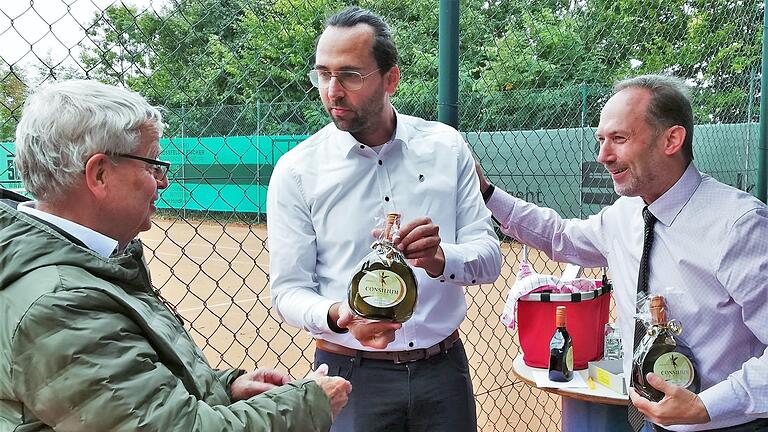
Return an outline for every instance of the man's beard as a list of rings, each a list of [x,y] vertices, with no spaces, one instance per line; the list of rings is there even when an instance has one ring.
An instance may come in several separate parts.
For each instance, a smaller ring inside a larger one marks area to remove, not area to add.
[[[368,132],[371,127],[371,123],[374,119],[379,118],[384,105],[383,91],[372,95],[359,106],[363,108],[353,110],[356,115],[344,120],[338,120],[330,113],[330,109],[326,107],[326,112],[328,113],[336,127],[340,130],[348,132],[353,135],[360,132]],[[342,104],[336,104],[335,107],[350,109],[349,106]]]

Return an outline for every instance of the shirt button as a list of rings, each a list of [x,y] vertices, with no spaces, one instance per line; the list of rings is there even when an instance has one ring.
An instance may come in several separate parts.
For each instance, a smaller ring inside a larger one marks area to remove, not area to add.
[[[360,149],[364,149],[366,147],[364,145],[360,145]]]
[[[379,165],[383,165],[383,161],[381,160],[379,160],[378,163]]]
[[[474,284],[476,283],[476,281],[474,278],[471,283]]]
[[[390,199],[388,196],[385,196],[384,199],[387,203]]]
[[[414,346],[414,342],[409,342],[409,347],[413,347]]]
[[[450,279],[455,279],[455,274],[452,274],[448,277],[450,277]]]

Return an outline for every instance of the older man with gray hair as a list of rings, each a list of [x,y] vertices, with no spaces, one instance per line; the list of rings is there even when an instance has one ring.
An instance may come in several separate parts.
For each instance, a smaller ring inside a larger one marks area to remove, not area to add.
[[[247,373],[239,369],[213,370],[174,313],[166,307],[152,286],[137,233],[150,229],[159,190],[167,188],[170,163],[158,160],[163,123],[161,113],[132,91],[91,81],[75,80],[49,85],[27,98],[16,134],[16,164],[26,189],[37,200],[25,201],[3,191],[0,199],[0,235],[0,430],[115,431],[288,431],[329,430],[332,419],[346,403],[351,387],[346,380],[317,373],[308,379],[293,381],[285,374],[268,368]]]

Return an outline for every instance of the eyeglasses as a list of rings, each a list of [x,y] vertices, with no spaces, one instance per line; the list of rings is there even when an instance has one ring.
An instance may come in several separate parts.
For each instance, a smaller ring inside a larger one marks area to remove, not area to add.
[[[359,72],[353,71],[343,71],[333,72],[326,70],[311,69],[308,74],[311,83],[317,88],[324,89],[329,87],[331,79],[335,77],[340,85],[345,89],[349,91],[355,91],[361,89],[365,78],[379,71],[381,69],[377,69],[365,75],[361,75]]]
[[[170,162],[152,159],[138,156],[130,154],[110,154],[110,156],[117,157],[132,159],[144,162],[151,166],[151,172],[156,181],[162,181],[166,178],[171,166]]]

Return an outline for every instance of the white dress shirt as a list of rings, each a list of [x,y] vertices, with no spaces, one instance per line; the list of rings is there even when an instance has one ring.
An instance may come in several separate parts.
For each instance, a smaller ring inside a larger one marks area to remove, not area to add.
[[[768,211],[765,205],[752,196],[701,174],[692,162],[677,183],[648,207],[658,220],[654,228],[654,240],[649,263],[649,288],[651,293],[666,295],[669,317],[679,320],[684,327],[680,339],[692,349],[701,379],[701,398],[712,420],[708,424],[664,427],[677,431],[691,431],[737,425],[768,416],[768,235]],[[540,208],[496,189],[487,204],[505,233],[543,251],[554,260],[594,267],[608,266],[615,286],[614,294],[623,341],[625,375],[630,376],[637,280],[643,241],[643,220],[641,212],[645,204],[641,197],[624,197],[585,220],[560,218],[553,210]]]
[[[466,143],[456,130],[444,124],[398,114],[394,138],[376,151],[356,141],[351,135],[330,124],[280,158],[271,177],[267,197],[267,216],[272,306],[288,324],[305,329],[313,336],[355,349],[373,350],[363,346],[350,334],[334,333],[327,325],[327,312],[332,304],[345,299],[355,266],[371,251],[372,230],[388,210],[401,212],[401,226],[417,217],[428,216],[438,226],[446,261],[443,275],[432,279],[422,268],[414,268],[418,284],[418,299],[413,316],[396,333],[396,340],[387,347],[387,352],[430,347],[445,338],[458,328],[467,313],[463,286],[494,282],[500,273],[501,257],[498,239],[493,230],[490,215],[481,198],[472,155]]]
[[[89,228],[71,221],[43,211],[39,210],[34,207],[35,202],[31,201],[28,201],[18,204],[17,211],[28,214],[50,223],[61,229],[79,240],[91,250],[101,256],[108,258],[118,245],[118,241],[95,231]]]

